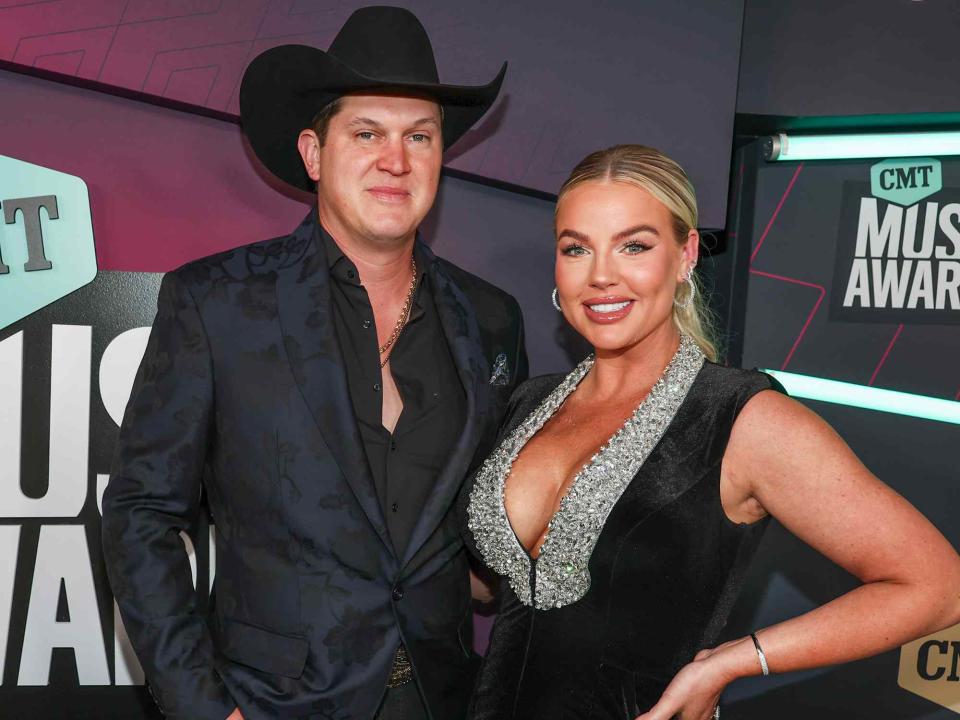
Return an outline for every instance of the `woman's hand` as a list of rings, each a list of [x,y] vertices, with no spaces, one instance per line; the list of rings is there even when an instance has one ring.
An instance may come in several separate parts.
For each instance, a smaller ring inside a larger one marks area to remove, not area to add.
[[[712,719],[722,691],[734,679],[744,672],[737,668],[750,658],[744,641],[751,642],[748,638],[725,643],[716,648],[699,651],[692,662],[682,668],[670,683],[657,703],[647,712],[639,716],[636,720],[708,720]]]

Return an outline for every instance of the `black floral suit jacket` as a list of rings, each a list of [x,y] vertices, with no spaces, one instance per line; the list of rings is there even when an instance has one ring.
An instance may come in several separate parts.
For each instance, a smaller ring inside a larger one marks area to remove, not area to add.
[[[443,260],[430,263],[435,302],[469,404],[466,423],[402,556],[393,552],[348,395],[344,364],[331,318],[328,266],[315,238],[315,208],[292,234],[196,261],[165,275],[158,301],[158,312],[121,429],[114,469],[103,498],[103,542],[109,577],[124,622],[158,703],[168,718],[224,720],[237,704],[248,720],[288,717],[347,720],[374,717],[399,642],[407,647],[433,720],[461,718],[472,686],[472,622],[467,563],[452,503],[470,467],[488,452],[511,391],[527,374],[521,315],[514,298]],[[216,575],[211,608],[196,608],[189,565],[177,533],[192,526],[204,494],[216,529]]]

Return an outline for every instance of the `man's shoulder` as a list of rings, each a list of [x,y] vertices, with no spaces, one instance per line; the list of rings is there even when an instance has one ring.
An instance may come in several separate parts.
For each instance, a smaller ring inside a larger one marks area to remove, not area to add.
[[[243,282],[272,279],[277,272],[296,265],[313,251],[311,239],[296,232],[258,241],[189,261],[168,273],[192,290],[201,292],[213,285],[224,282]]]

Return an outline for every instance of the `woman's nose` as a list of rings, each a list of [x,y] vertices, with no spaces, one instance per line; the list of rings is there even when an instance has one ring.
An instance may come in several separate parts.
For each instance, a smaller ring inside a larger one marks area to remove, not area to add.
[[[605,289],[617,284],[617,275],[615,265],[605,254],[597,253],[594,257],[593,265],[591,269],[590,282],[591,286],[600,289]]]

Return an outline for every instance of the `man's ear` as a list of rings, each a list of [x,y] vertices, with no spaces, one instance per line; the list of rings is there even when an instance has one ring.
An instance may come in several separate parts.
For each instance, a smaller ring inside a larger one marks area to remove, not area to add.
[[[320,150],[320,142],[318,137],[314,131],[310,129],[303,129],[298,136],[297,146],[306,170],[308,177],[315,182],[319,181]]]

